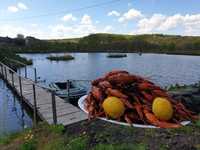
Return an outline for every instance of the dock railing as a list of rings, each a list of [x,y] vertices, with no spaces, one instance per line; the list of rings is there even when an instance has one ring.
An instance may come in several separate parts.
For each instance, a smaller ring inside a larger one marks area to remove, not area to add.
[[[27,76],[25,73],[25,77],[24,77],[20,75],[22,74],[18,73],[1,62],[0,63],[0,74],[3,79],[4,79],[11,88],[13,91],[18,92],[16,91],[16,87],[15,85],[17,81],[15,80],[18,80],[19,84],[20,92],[18,94],[19,97],[22,102],[24,100],[23,93],[23,87],[22,80],[23,78],[27,78]],[[38,115],[37,102],[37,98],[36,89],[37,83],[36,68],[34,68],[35,76],[35,81],[32,81],[31,79],[32,85],[33,98],[34,102],[32,107],[33,109],[33,125],[34,127],[37,126],[37,122],[38,118],[36,118],[40,115]],[[52,96],[52,107],[53,123],[56,124],[57,124],[57,120],[56,105],[55,93],[56,92],[48,90],[51,92]],[[25,72],[27,73],[27,70],[25,69],[26,70]]]
[[[37,69],[36,68],[31,66],[27,68],[27,64],[25,64],[21,62],[20,61],[5,57],[4,60],[6,60],[8,63],[8,65],[10,61],[12,63],[10,64],[15,63],[16,63],[20,65],[24,68],[24,77],[27,78],[28,78],[28,68],[33,70],[34,77],[34,81],[37,82]],[[22,74],[21,69],[19,66],[18,71],[19,75],[21,75]]]

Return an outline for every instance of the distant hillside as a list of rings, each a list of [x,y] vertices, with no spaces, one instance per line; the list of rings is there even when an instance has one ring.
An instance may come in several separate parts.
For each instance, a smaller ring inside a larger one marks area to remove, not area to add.
[[[181,54],[200,55],[200,37],[187,36],[165,35],[159,34],[135,35],[131,35],[109,34],[100,33],[98,34],[92,34],[88,36],[82,38],[78,38],[57,40],[40,40],[30,37],[24,39],[20,39],[0,38],[0,50],[5,48],[13,50],[15,52],[141,52],[162,53]]]

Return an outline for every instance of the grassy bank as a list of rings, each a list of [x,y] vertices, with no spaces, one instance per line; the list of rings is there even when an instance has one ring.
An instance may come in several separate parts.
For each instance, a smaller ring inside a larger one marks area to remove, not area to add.
[[[177,129],[149,129],[135,128],[126,126],[122,126],[98,120],[89,122],[87,121],[72,125],[65,128],[61,125],[53,126],[55,125],[50,126],[45,124],[40,124],[37,128],[33,129],[27,129],[23,132],[13,134],[3,138],[1,138],[0,143],[1,150],[9,150],[13,149],[26,150],[91,150],[148,150],[146,149],[155,150],[176,150],[181,149],[186,150],[190,149],[199,150],[200,148],[200,122],[184,127]]]
[[[9,50],[6,51],[0,50],[0,61],[9,66],[13,68],[23,67],[25,65],[32,65],[32,60],[29,60],[25,58],[21,57],[13,52]],[[16,61],[13,61],[14,60]]]
[[[52,61],[64,61],[73,60],[74,58],[74,57],[70,55],[56,56],[51,56],[53,55],[49,56],[46,58]]]

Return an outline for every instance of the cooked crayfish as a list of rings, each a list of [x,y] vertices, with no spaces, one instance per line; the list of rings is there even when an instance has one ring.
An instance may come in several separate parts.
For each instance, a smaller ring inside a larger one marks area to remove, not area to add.
[[[181,126],[180,122],[184,120],[194,120],[198,118],[193,112],[189,110],[181,103],[171,98],[167,91],[154,84],[153,82],[149,81],[145,78],[141,77],[137,75],[130,74],[126,71],[120,70],[115,70],[108,73],[102,77],[93,81],[92,82],[92,86],[91,90],[86,99],[85,107],[89,113],[89,118],[102,117],[108,117],[104,111],[102,105],[104,99],[109,96],[114,96],[120,98],[124,105],[126,109],[124,115],[117,119],[117,120],[126,122],[131,124],[134,123],[138,123],[149,124],[163,128],[177,128]],[[173,118],[169,122],[165,122],[158,119],[153,113],[151,108],[153,101],[155,97],[163,97],[168,99],[172,103],[174,111]]]

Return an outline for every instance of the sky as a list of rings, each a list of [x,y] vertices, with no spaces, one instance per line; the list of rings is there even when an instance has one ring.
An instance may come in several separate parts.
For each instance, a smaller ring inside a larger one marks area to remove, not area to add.
[[[200,0],[0,0],[0,36],[16,37],[17,34],[23,34],[26,36],[33,36],[42,39],[57,39],[81,37],[94,33],[105,33],[128,34],[146,34],[159,33],[168,34],[185,35],[200,36]]]

